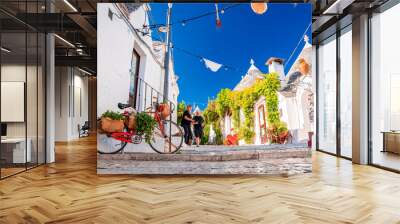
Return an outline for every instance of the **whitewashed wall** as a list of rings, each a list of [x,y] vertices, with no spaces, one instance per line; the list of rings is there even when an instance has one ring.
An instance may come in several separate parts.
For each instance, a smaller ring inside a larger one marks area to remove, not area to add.
[[[149,36],[145,36],[134,31],[130,23],[136,28],[141,27],[148,22],[145,10],[145,4],[129,15],[129,20],[125,20],[122,15],[116,4],[108,3],[98,4],[97,28],[98,45],[97,55],[97,94],[98,104],[97,113],[98,117],[107,110],[119,111],[117,104],[120,102],[127,103],[129,99],[130,73],[133,49],[140,55],[139,78],[144,80],[147,84],[162,94],[163,92],[164,75],[163,62],[157,58],[153,51],[153,42]],[[170,86],[169,99],[174,101],[177,106],[177,98],[180,90],[175,85],[175,77],[172,64],[170,64]],[[149,106],[151,101],[150,88],[147,88],[147,99],[144,98],[145,89],[143,84],[139,89],[141,93],[137,109],[142,110]],[[131,144],[126,147],[125,151],[145,151],[152,150],[146,145],[133,145]],[[112,20],[109,16],[109,10],[113,12]]]

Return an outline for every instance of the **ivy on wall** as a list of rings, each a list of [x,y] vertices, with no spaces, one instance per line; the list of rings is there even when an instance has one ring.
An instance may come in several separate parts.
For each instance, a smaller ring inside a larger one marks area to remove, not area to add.
[[[280,121],[279,104],[278,91],[280,87],[279,75],[275,73],[271,73],[264,75],[264,79],[256,81],[254,85],[240,91],[232,91],[229,89],[222,89],[217,95],[216,101],[210,101],[206,110],[205,115],[207,112],[206,121],[213,124],[215,131],[221,133],[221,139],[222,137],[222,132],[219,125],[226,115],[231,115],[235,129],[238,134],[239,138],[245,140],[246,143],[252,143],[254,138],[254,106],[256,102],[261,96],[265,96],[267,112],[267,120],[270,127],[280,126],[283,131],[285,125]],[[242,110],[244,116],[244,120],[241,124],[240,114]]]

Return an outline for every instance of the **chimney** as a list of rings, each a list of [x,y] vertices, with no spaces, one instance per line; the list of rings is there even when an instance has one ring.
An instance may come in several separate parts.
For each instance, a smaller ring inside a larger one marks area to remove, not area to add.
[[[267,67],[268,65],[269,73],[277,73],[281,82],[285,80],[285,76],[283,64],[283,59],[272,57],[266,62]]]

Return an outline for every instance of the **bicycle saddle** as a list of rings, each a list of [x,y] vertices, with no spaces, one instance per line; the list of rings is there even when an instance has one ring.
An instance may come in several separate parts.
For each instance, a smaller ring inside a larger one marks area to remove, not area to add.
[[[128,108],[132,106],[130,104],[118,103],[118,108],[122,110]]]

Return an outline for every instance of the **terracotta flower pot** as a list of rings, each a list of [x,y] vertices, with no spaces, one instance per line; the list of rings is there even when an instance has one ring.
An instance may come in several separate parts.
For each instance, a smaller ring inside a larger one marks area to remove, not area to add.
[[[288,131],[287,131],[280,133],[279,138],[279,142],[280,144],[284,144],[288,136]]]
[[[158,108],[158,112],[162,113],[161,114],[162,119],[166,119],[171,113],[170,106],[166,103],[161,103],[163,104],[159,104]]]
[[[303,59],[300,59],[299,69],[300,73],[304,74],[302,75],[307,75],[309,73],[310,67],[308,63]]]
[[[109,118],[105,117],[101,118],[101,129],[102,131],[107,133],[122,132],[124,128],[124,121],[122,120],[113,120]]]
[[[131,115],[125,120],[125,124],[128,128],[128,129],[132,130],[136,130],[137,124],[136,116],[132,114],[133,115]]]

